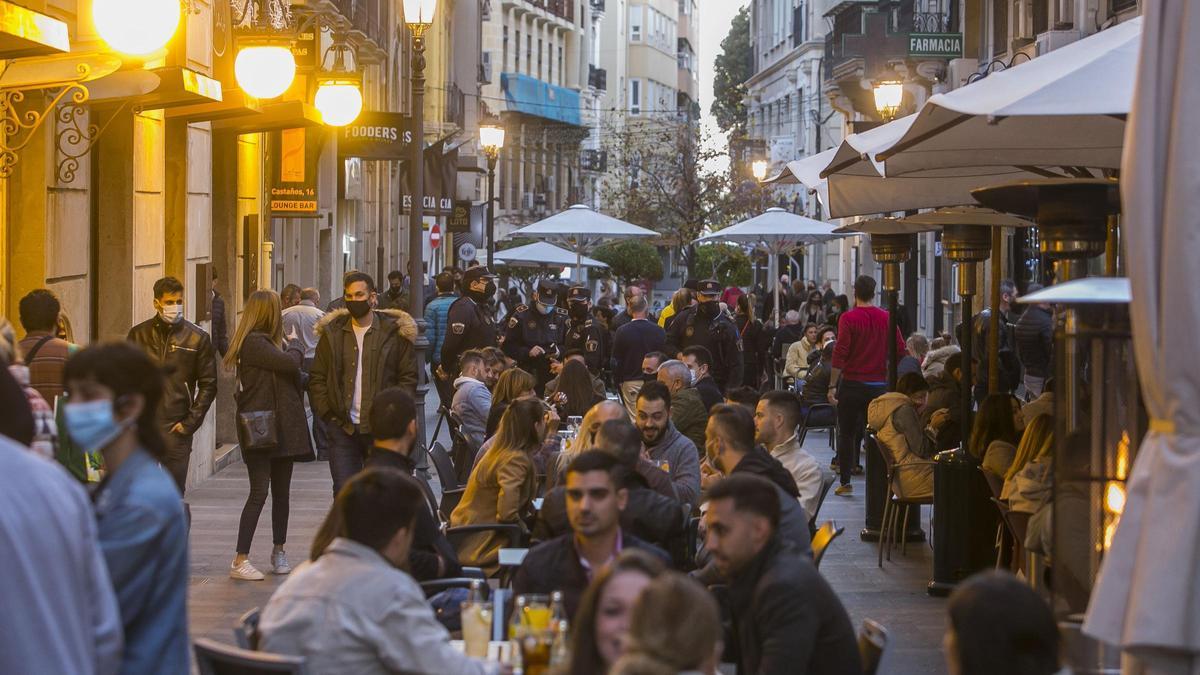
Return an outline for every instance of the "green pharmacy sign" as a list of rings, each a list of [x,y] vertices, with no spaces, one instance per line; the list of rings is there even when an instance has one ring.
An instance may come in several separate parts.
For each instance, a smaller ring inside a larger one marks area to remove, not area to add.
[[[963,53],[963,38],[961,33],[910,33],[908,37],[908,52],[910,57],[935,58],[960,58]]]

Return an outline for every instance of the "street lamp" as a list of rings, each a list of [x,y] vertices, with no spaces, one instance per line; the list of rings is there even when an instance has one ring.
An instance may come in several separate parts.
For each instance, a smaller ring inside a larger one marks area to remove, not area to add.
[[[426,441],[425,416],[425,400],[428,384],[425,368],[425,354],[429,344],[422,310],[424,306],[423,263],[423,145],[423,105],[425,82],[425,33],[431,24],[437,8],[438,0],[403,0],[404,19],[412,37],[411,66],[412,78],[411,116],[413,127],[413,141],[411,145],[410,169],[412,180],[408,249],[410,300],[410,308],[417,324],[418,332],[414,347],[418,374],[415,399],[418,436],[423,448]]]
[[[261,99],[276,98],[289,89],[295,76],[296,66],[289,40],[280,37],[268,38],[249,38],[250,43],[240,48],[235,59],[234,67],[236,80],[243,91],[251,96]]]
[[[132,55],[145,55],[158,51],[168,43],[177,30],[181,15],[181,0],[94,0],[92,7],[92,17],[98,34],[113,50]]]
[[[495,216],[494,212],[495,192],[495,168],[497,163],[499,152],[503,147],[505,139],[505,128],[495,125],[480,126],[480,143],[487,161],[488,171],[487,243],[487,264],[489,269],[493,268],[494,262],[493,258],[495,250],[494,235]]]
[[[768,161],[761,159],[752,162],[752,174],[758,182],[764,181],[767,175],[768,167]]]
[[[896,116],[901,106],[903,95],[903,84],[898,81],[884,81],[874,84],[873,92],[876,110],[885,123],[892,121]]]
[[[343,126],[354,121],[361,112],[363,103],[360,77],[355,73],[348,71],[345,60],[345,54],[351,48],[343,42],[337,41],[329,49],[334,52],[334,63],[330,71],[318,75],[319,84],[314,97],[314,105],[321,114],[323,123],[330,126]]]

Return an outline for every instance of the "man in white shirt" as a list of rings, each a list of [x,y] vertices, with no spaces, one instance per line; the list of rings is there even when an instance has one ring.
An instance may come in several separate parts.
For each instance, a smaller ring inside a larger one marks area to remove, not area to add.
[[[800,494],[799,500],[807,514],[816,514],[819,504],[824,475],[819,463],[811,455],[801,448],[797,440],[797,430],[802,418],[800,402],[793,392],[776,390],[764,394],[758,402],[754,417],[757,443],[761,444],[792,474]]]
[[[326,313],[320,309],[320,295],[316,288],[304,288],[300,293],[300,300],[298,304],[287,307],[282,310],[282,320],[284,339],[289,344],[295,346],[303,351],[302,369],[306,375],[310,373],[319,338],[316,331],[316,326]],[[320,417],[314,413],[312,417],[312,435],[318,460],[328,460],[328,434]],[[311,401],[308,402],[311,410]]]
[[[501,666],[468,657],[450,644],[450,635],[437,620],[420,587],[401,567],[407,563],[417,512],[427,507],[417,480],[395,469],[371,467],[347,482],[332,513],[341,513],[343,530],[314,560],[299,565],[268,601],[260,619],[261,647],[265,652],[304,656],[308,672],[368,675],[391,673],[450,673],[470,675],[493,675],[500,672]]]

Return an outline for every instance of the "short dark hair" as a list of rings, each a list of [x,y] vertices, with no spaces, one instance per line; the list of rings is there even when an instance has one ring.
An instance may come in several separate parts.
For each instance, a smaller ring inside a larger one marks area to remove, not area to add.
[[[1051,608],[1030,586],[1009,573],[990,571],[974,575],[959,585],[948,601],[947,611],[955,639],[955,653],[951,655],[961,666],[960,672],[984,675],[1015,673],[1034,675],[1049,675],[1059,671],[1059,650],[1060,636]]]
[[[181,282],[176,278],[172,276],[166,276],[157,280],[153,286],[154,299],[161,299],[166,293],[182,293],[184,288]]]
[[[650,401],[663,401],[668,409],[671,407],[671,396],[670,391],[666,384],[656,381],[645,383],[638,393],[638,400],[644,399]]]
[[[792,391],[774,390],[763,395],[762,400],[766,401],[769,406],[783,414],[789,428],[793,430],[800,425],[802,417],[800,398]]]
[[[449,292],[453,290],[455,282],[453,274],[447,271],[443,271],[436,275],[435,280],[436,287],[439,292]]]
[[[344,275],[342,287],[343,291],[351,285],[358,282],[365,282],[369,292],[375,292],[376,288],[374,280],[368,273],[357,270],[351,270]]]
[[[310,287],[302,288],[300,295],[302,300],[315,301],[319,300],[320,296],[319,292],[316,288]]]
[[[26,332],[47,330],[52,331],[56,328],[58,316],[61,311],[61,305],[55,294],[47,289],[34,289],[19,300],[19,321]]]
[[[762,396],[759,391],[753,387],[749,386],[730,388],[726,396],[727,399],[752,408],[756,406]]]
[[[692,356],[701,365],[707,366],[711,369],[713,362],[712,353],[708,348],[701,345],[693,345],[684,349],[681,353],[685,356]]]
[[[1016,285],[1012,279],[1006,278],[1001,280],[999,284],[1001,293],[1004,294],[1012,294],[1016,293],[1017,289]]]
[[[280,296],[281,300],[286,300],[293,297],[300,297],[302,294],[302,290],[300,286],[293,283],[288,283],[280,292]]]
[[[342,535],[380,552],[392,539],[398,530],[412,527],[419,508],[426,508],[424,494],[415,479],[394,468],[368,468],[350,479],[342,488],[336,498],[334,509],[340,513],[343,520]]]
[[[485,357],[483,352],[477,349],[471,349],[462,353],[459,358],[459,366],[460,370],[464,370],[471,363],[485,363]]]
[[[595,471],[602,471],[608,474],[614,485],[620,487],[624,484],[623,469],[618,458],[606,452],[594,449],[590,449],[576,456],[568,465],[564,473],[564,477],[574,473],[587,473]]]
[[[856,299],[863,301],[870,301],[874,299],[876,290],[876,281],[873,277],[866,275],[859,275],[854,282],[854,294]]]
[[[154,458],[161,460],[166,454],[165,440],[159,426],[157,409],[163,393],[164,379],[162,369],[142,350],[128,341],[94,343],[68,359],[64,367],[63,382],[92,379],[113,391],[114,400],[128,394],[140,394],[144,400],[144,406],[137,421],[138,441]]]
[[[962,366],[962,353],[960,351],[952,354],[947,358],[944,365],[944,369],[947,374],[952,376],[954,370],[961,370]]]
[[[586,359],[586,353],[581,349],[577,348],[573,348],[565,351],[563,355],[563,361],[572,357],[578,357]]]
[[[402,272],[398,270],[393,270],[388,273],[387,278],[390,281],[394,279],[403,281],[404,276]]]
[[[817,323],[810,322],[805,325],[804,330],[806,333],[810,328],[813,329],[819,330],[820,328]]]
[[[896,388],[896,392],[909,396],[924,391],[928,391],[930,387],[927,381],[920,373],[910,372],[901,376],[897,382]]]
[[[731,499],[735,510],[739,512],[749,512],[766,518],[770,523],[773,530],[778,529],[781,509],[779,493],[775,485],[759,475],[744,473],[734,473],[720,480],[708,490],[707,497],[709,502],[725,499]]]
[[[616,457],[618,462],[628,470],[634,470],[637,466],[641,451],[641,439],[640,432],[634,424],[626,417],[605,421],[599,428],[596,435],[595,443],[602,452],[608,452]]]
[[[660,351],[653,351],[645,354],[643,359],[648,358],[652,358],[657,360],[660,364],[668,360],[669,360],[668,356],[664,353]]]
[[[743,405],[721,403],[713,406],[709,414],[710,420],[715,421],[722,431],[723,438],[732,444],[737,452],[748,453],[754,449],[755,430],[753,417]]]
[[[377,393],[373,400],[369,420],[373,437],[378,440],[387,440],[399,438],[406,434],[409,426],[416,417],[415,403],[411,396],[399,387],[390,387]]]

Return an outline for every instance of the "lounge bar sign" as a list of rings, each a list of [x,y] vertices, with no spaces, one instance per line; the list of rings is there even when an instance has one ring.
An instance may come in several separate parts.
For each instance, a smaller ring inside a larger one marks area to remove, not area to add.
[[[910,57],[929,58],[941,58],[950,59],[963,57],[963,37],[961,33],[909,33],[908,38],[908,51]]]
[[[270,138],[272,171],[270,175],[269,194],[269,210],[276,215],[299,216],[314,216],[318,214],[317,184],[318,180],[318,162],[321,142],[320,129],[295,128],[273,132]]]
[[[400,113],[363,111],[354,122],[342,127],[338,138],[338,156],[343,157],[356,157],[379,160],[407,160],[412,140],[411,118]]]

